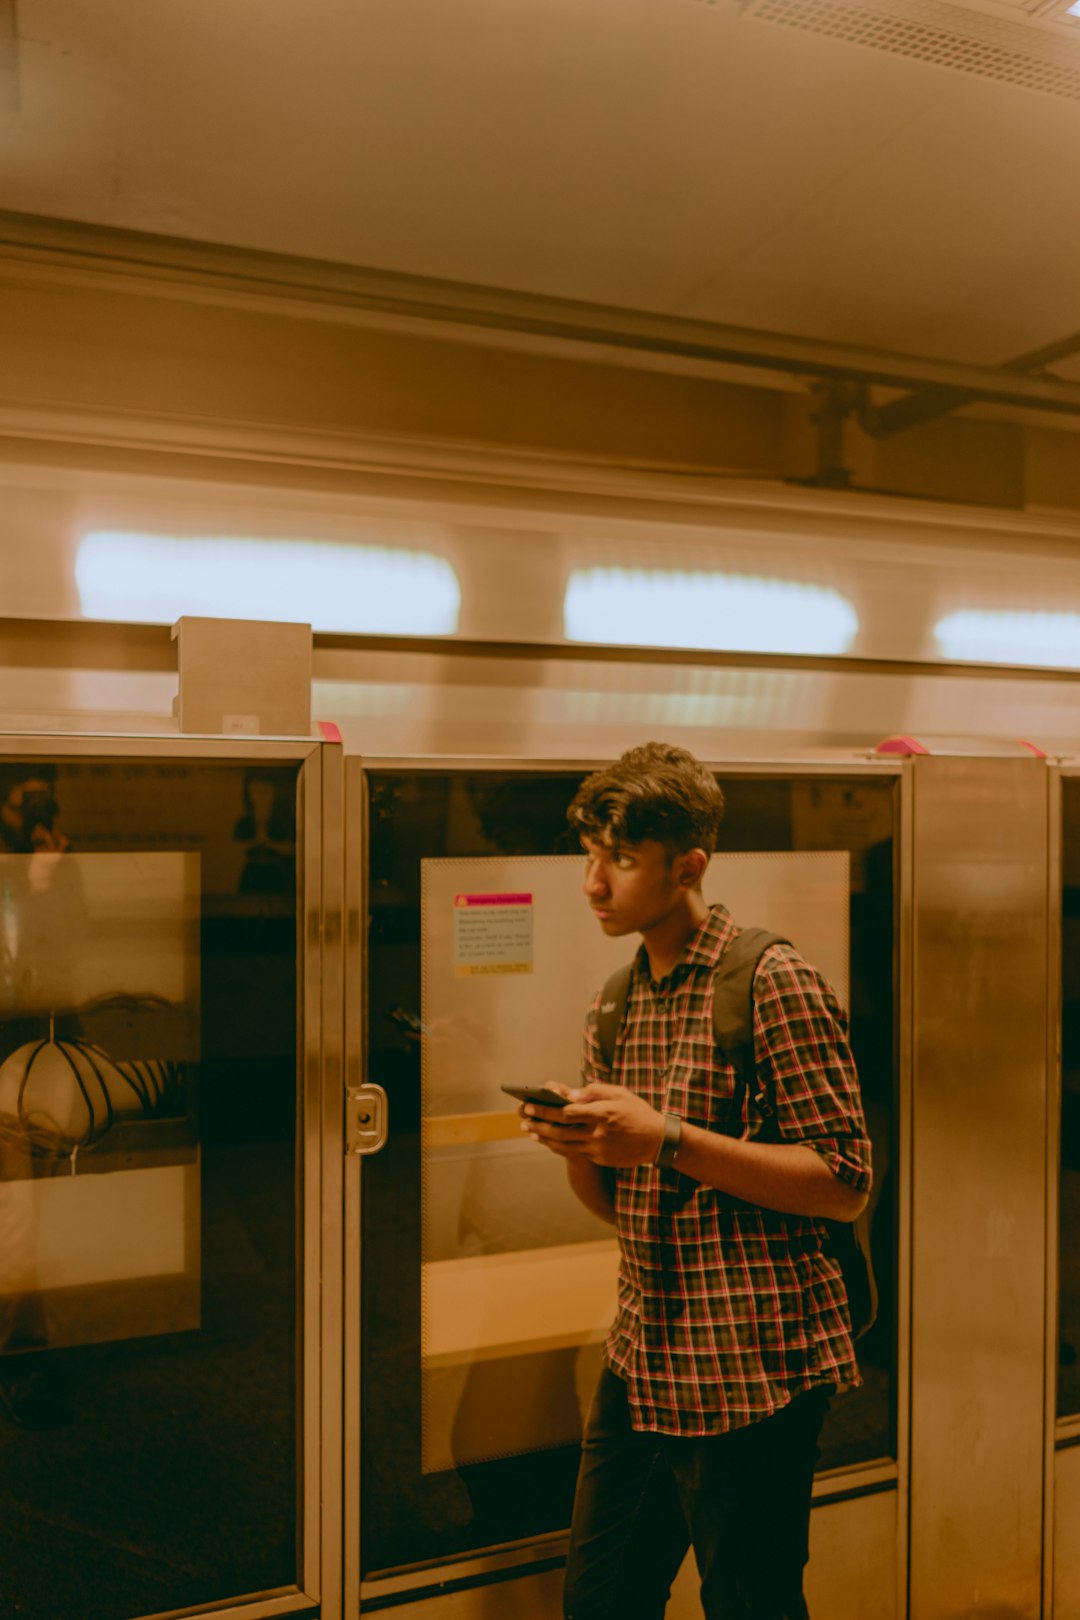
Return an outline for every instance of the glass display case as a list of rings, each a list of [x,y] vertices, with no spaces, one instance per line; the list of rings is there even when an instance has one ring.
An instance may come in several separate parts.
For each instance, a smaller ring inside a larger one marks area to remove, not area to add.
[[[4,1613],[43,1620],[78,1611],[81,1620],[109,1620],[217,1605],[274,1593],[274,1612],[310,1612],[319,1593],[319,1518],[305,1502],[303,1480],[318,1463],[318,1257],[310,1248],[320,1196],[319,1151],[308,1144],[320,1038],[318,934],[323,748],[315,743],[7,739],[0,760],[0,1426],[4,1450],[0,1536]]]
[[[386,1147],[363,1165],[359,1218],[363,1258],[359,1309],[361,1562],[365,1579],[558,1534],[568,1526],[582,1420],[614,1307],[616,1258],[612,1232],[571,1197],[561,1162],[524,1139],[504,1082],[578,1081],[583,1016],[592,993],[638,944],[601,936],[580,897],[584,861],[564,814],[583,773],[580,769],[368,766],[362,775],[358,765],[347,794],[366,803],[365,1073],[388,1093],[390,1129]],[[896,1457],[896,1203],[898,781],[888,774],[740,768],[720,771],[729,808],[704,890],[744,924],[766,927],[789,938],[826,972],[849,1012],[875,1157],[872,1238],[882,1304],[878,1322],[858,1348],[864,1383],[835,1401],[822,1441],[822,1473]]]
[[[1065,775],[1061,781],[1061,1058],[1062,1074],[1060,1142],[1059,1259],[1059,1309],[1057,1359],[1057,1418],[1080,1417],[1080,778]]]

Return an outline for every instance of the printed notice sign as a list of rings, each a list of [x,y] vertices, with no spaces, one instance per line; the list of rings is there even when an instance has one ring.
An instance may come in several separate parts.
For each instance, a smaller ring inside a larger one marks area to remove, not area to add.
[[[458,974],[530,973],[533,969],[533,897],[531,893],[457,893],[454,898],[454,964]]]

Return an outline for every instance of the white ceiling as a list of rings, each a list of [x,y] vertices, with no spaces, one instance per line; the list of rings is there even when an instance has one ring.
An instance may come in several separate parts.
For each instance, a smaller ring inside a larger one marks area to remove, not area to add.
[[[1002,84],[757,19],[726,0],[50,0],[16,0],[17,40],[0,47],[0,208],[696,317],[830,340],[994,365],[1080,329],[1080,102]]]

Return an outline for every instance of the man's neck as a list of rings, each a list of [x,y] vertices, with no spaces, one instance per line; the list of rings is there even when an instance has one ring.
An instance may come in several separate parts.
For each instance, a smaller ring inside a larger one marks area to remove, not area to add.
[[[708,914],[709,909],[699,889],[687,893],[685,902],[642,936],[649,962],[651,977],[658,982],[672,970],[681,957],[688,942],[698,930]]]

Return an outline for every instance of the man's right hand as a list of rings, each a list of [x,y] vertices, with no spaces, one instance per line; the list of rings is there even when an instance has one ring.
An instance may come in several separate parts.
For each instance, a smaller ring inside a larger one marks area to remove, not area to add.
[[[577,1198],[594,1214],[607,1223],[614,1224],[615,1217],[613,1172],[598,1164],[583,1151],[591,1131],[590,1124],[568,1121],[563,1110],[523,1102],[518,1111],[522,1121],[522,1129],[552,1152],[566,1160],[570,1185]],[[575,1090],[559,1083],[550,1083],[549,1088],[566,1096],[571,1103],[581,1100],[586,1094],[584,1088]]]
[[[552,1151],[565,1157],[577,1155],[587,1127],[569,1125],[564,1116],[564,1110],[523,1101],[518,1110],[522,1131],[527,1132],[537,1141]],[[571,1102],[577,1099],[581,1093],[558,1082],[546,1082],[547,1089],[564,1096]]]

